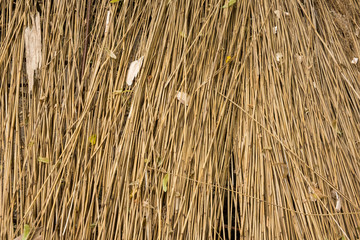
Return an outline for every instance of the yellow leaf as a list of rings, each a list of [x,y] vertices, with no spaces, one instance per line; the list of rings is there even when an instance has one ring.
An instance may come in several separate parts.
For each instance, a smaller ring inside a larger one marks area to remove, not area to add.
[[[49,163],[49,159],[45,157],[38,157],[38,161],[44,163]]]
[[[110,3],[116,3],[120,1],[121,0],[111,0]]]
[[[227,56],[226,59],[226,63],[230,62],[232,58],[230,57],[232,56]]]
[[[90,136],[89,140],[91,144],[91,145],[95,145],[96,143],[97,136],[95,135],[91,135],[93,136]]]
[[[164,193],[165,192],[167,192],[169,175],[167,174],[166,174],[163,179],[162,184]]]

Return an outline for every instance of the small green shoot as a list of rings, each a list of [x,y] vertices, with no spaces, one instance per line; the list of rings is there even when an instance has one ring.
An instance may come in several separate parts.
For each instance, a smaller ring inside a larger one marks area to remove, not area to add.
[[[235,4],[237,0],[229,0],[226,4],[222,6],[222,8],[226,8],[230,7]]]
[[[28,236],[30,232],[30,226],[28,224],[24,224],[24,231],[23,235],[22,240],[27,240]]]

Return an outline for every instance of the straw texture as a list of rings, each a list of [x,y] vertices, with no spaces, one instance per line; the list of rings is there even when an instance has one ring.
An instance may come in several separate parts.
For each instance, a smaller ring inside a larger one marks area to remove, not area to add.
[[[5,1],[0,2],[0,239],[11,239],[28,235],[36,239],[354,239],[360,238],[360,67],[355,58],[360,58],[360,3],[355,0],[273,0],[233,1],[195,0],[47,1]],[[31,84],[27,73],[28,53],[33,45],[25,43],[26,29],[35,29],[34,18],[39,12],[41,38],[40,65],[33,69]],[[142,62],[130,85],[126,83],[130,64],[140,58]]]

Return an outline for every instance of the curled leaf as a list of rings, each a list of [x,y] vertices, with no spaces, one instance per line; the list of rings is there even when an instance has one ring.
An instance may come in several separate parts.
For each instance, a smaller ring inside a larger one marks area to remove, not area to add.
[[[138,74],[141,68],[143,61],[144,57],[143,56],[136,60],[134,61],[130,64],[126,80],[127,85],[131,86],[132,85],[134,80]]]
[[[187,106],[189,102],[189,97],[190,99],[189,95],[183,92],[177,92],[176,97],[181,103]]]
[[[167,174],[166,174],[163,179],[162,183],[163,191],[166,192],[167,192],[168,184],[169,175]]]
[[[49,163],[49,158],[43,157],[38,157],[38,161],[44,163]]]

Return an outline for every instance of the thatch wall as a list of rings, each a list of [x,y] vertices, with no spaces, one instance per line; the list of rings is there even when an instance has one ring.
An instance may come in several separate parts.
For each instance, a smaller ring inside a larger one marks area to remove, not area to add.
[[[74,1],[19,1],[1,0],[0,8],[0,239],[11,239],[26,236],[45,239],[360,239],[360,61],[360,3],[356,0],[242,0],[220,1],[168,0]],[[139,72],[128,69],[134,60]],[[134,78],[127,79],[130,71]]]

